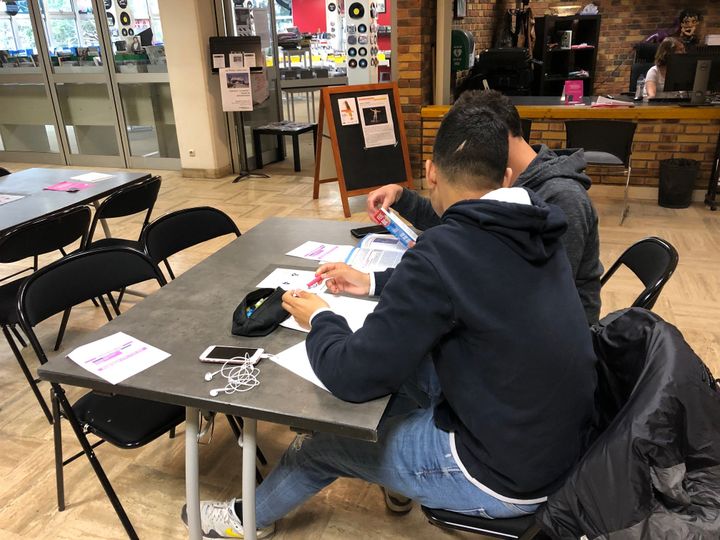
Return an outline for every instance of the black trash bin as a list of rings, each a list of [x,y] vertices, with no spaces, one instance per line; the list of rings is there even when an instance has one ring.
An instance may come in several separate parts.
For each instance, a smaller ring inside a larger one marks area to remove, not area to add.
[[[692,199],[692,193],[695,181],[697,177],[699,168],[699,162],[695,160],[680,158],[660,160],[659,178],[658,204],[663,207],[670,208],[686,208],[690,206]]]

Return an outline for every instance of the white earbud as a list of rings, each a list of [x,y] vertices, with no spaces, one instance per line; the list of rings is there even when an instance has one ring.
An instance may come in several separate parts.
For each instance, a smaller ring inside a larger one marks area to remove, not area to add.
[[[220,391],[224,391],[225,389],[225,387],[217,389],[211,389],[209,393],[211,397],[216,397],[219,395]]]
[[[211,381],[214,376],[222,371],[222,367],[221,369],[214,372],[207,372],[204,376],[205,381]]]

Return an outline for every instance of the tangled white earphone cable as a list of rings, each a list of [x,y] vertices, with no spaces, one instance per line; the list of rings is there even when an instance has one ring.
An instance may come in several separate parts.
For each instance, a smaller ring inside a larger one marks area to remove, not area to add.
[[[224,387],[212,389],[209,392],[212,397],[217,397],[221,392],[227,394],[232,394],[236,392],[244,392],[252,389],[260,384],[258,378],[260,371],[255,365],[260,359],[267,358],[274,358],[273,354],[265,353],[255,360],[251,360],[247,353],[243,356],[237,356],[225,361],[219,370],[212,372],[207,372],[204,376],[205,381],[211,381],[215,375],[219,374],[227,379],[227,383]]]

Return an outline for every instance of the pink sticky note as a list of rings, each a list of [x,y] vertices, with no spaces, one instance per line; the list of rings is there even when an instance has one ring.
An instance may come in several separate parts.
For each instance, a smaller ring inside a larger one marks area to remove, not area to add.
[[[72,192],[87,188],[91,186],[91,184],[79,182],[63,181],[44,188],[46,190],[59,191]]]

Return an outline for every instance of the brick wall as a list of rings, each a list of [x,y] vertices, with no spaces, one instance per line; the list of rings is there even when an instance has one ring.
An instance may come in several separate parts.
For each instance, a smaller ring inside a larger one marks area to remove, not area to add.
[[[720,120],[639,120],[632,148],[632,166],[631,185],[657,186],[659,179],[659,160],[673,158],[686,158],[700,161],[700,171],[695,185],[696,189],[706,189],[709,178],[720,126]],[[537,119],[533,121],[530,143],[543,143],[552,148],[565,148],[565,130],[563,121],[555,119]],[[625,177],[621,171],[617,174],[610,169],[591,167],[587,171],[595,184],[625,184]],[[431,157],[433,141],[440,122],[426,120],[424,123],[423,160]]]
[[[706,33],[720,33],[720,3],[716,0],[707,1],[697,0],[684,0],[680,2],[668,0],[600,0],[601,32],[596,71],[596,79],[595,94],[610,93],[617,93],[628,89],[632,59],[632,45],[661,28],[670,27],[681,8],[696,8],[704,14],[705,19],[700,29],[702,38]],[[515,7],[515,1],[499,0],[495,2],[467,1],[467,17],[454,22],[454,27],[474,32],[477,49],[490,47],[492,43],[492,35],[495,28],[495,12]],[[536,17],[549,13],[551,8],[563,4],[557,0],[552,2],[541,1],[529,3]],[[577,4],[585,5],[587,1],[583,0]]]
[[[435,38],[436,0],[397,0],[397,15],[398,49],[393,61],[397,58],[400,90],[400,100],[403,112],[410,155],[417,156],[421,155],[420,140],[420,110],[423,105],[431,104],[432,98],[432,58],[434,51],[433,46]],[[418,159],[412,159],[411,163],[415,180],[420,178],[420,165]]]

